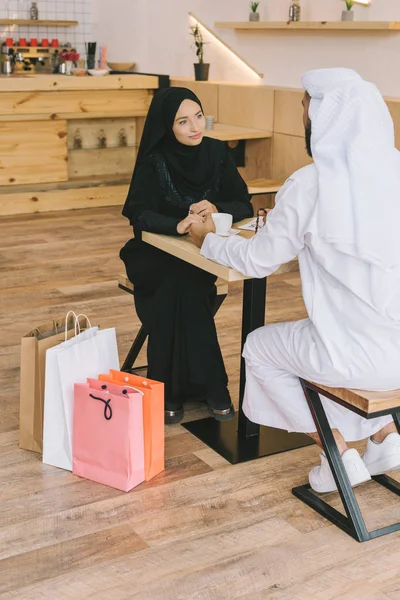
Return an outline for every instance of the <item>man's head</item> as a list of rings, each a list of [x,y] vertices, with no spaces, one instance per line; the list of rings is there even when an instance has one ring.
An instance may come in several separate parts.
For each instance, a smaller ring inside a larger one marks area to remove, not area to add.
[[[306,149],[309,156],[312,157],[311,140],[311,121],[309,115],[309,110],[310,102],[311,98],[307,91],[306,91],[303,97],[302,103],[303,107],[303,122],[305,131],[305,135]]]

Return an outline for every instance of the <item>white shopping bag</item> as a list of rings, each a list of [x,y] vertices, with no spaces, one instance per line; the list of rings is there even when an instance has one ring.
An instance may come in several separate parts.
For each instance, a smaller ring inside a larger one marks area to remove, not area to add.
[[[116,333],[114,328],[101,330],[97,327],[91,327],[72,338],[46,351],[46,363],[44,409],[43,444],[43,462],[50,465],[73,471],[72,470],[73,408],[75,383],[86,383],[87,378],[97,378],[99,373],[106,372],[110,369],[119,369]]]

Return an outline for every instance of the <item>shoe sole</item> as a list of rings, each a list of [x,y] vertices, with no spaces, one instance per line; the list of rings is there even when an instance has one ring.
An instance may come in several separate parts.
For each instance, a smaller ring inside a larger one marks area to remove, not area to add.
[[[179,423],[183,419],[184,415],[184,411],[171,411],[169,412],[173,412],[177,413],[173,415],[169,415],[165,414],[164,417],[164,424],[166,425]]]
[[[221,415],[214,412],[212,408],[209,408],[209,412],[212,417],[217,421],[223,422],[224,421],[228,421],[233,419],[235,415],[235,411],[234,408],[231,408],[229,413],[225,415]]]
[[[352,489],[353,488],[355,488],[369,481],[371,481],[371,477],[369,473],[367,478],[365,473],[362,480],[358,480],[354,483],[350,481]],[[326,490],[327,489],[322,490],[322,491],[315,488],[310,483],[311,489],[315,492],[321,494],[330,493],[338,491],[338,489],[336,486],[332,489]]]
[[[383,467],[382,462],[380,461],[375,461],[369,465],[366,464],[366,468],[367,468],[371,476],[381,475],[399,470],[400,470],[400,459],[397,455],[392,461],[386,459]],[[379,467],[380,463],[382,466]]]

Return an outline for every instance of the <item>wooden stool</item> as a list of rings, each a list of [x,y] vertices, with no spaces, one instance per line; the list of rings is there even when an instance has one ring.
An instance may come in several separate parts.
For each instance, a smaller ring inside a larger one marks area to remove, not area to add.
[[[344,388],[331,388],[303,380],[300,380],[323,447],[337,486],[347,517],[324,501],[312,491],[309,484],[293,488],[292,493],[297,497],[358,541],[363,542],[390,533],[400,530],[400,522],[371,532],[367,531],[360,509],[349,480],[319,396],[321,394],[365,418],[370,419],[391,414],[400,434],[400,389],[387,392],[380,392],[353,390]],[[400,484],[386,475],[378,475],[371,478],[394,493],[400,496]]]
[[[120,371],[128,371],[132,370],[134,364],[147,338],[147,334],[142,324],[139,330],[126,357]],[[214,308],[214,316],[217,312],[228,294],[228,283],[218,278],[215,284],[217,289],[217,295]],[[134,286],[125,275],[120,275],[118,281],[118,287],[123,290],[133,295],[134,291]],[[147,366],[137,367],[138,370],[147,368]]]

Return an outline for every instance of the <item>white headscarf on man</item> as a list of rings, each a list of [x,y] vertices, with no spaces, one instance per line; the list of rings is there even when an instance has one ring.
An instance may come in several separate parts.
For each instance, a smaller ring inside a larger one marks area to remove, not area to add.
[[[325,69],[306,72],[302,80],[304,88],[311,97],[309,116],[311,120],[311,147],[318,176],[319,189],[317,214],[319,233],[328,243],[332,243],[340,251],[375,265],[386,271],[400,267],[400,154],[394,145],[394,134],[393,123],[387,107],[376,86],[363,80],[356,72],[349,69]]]

